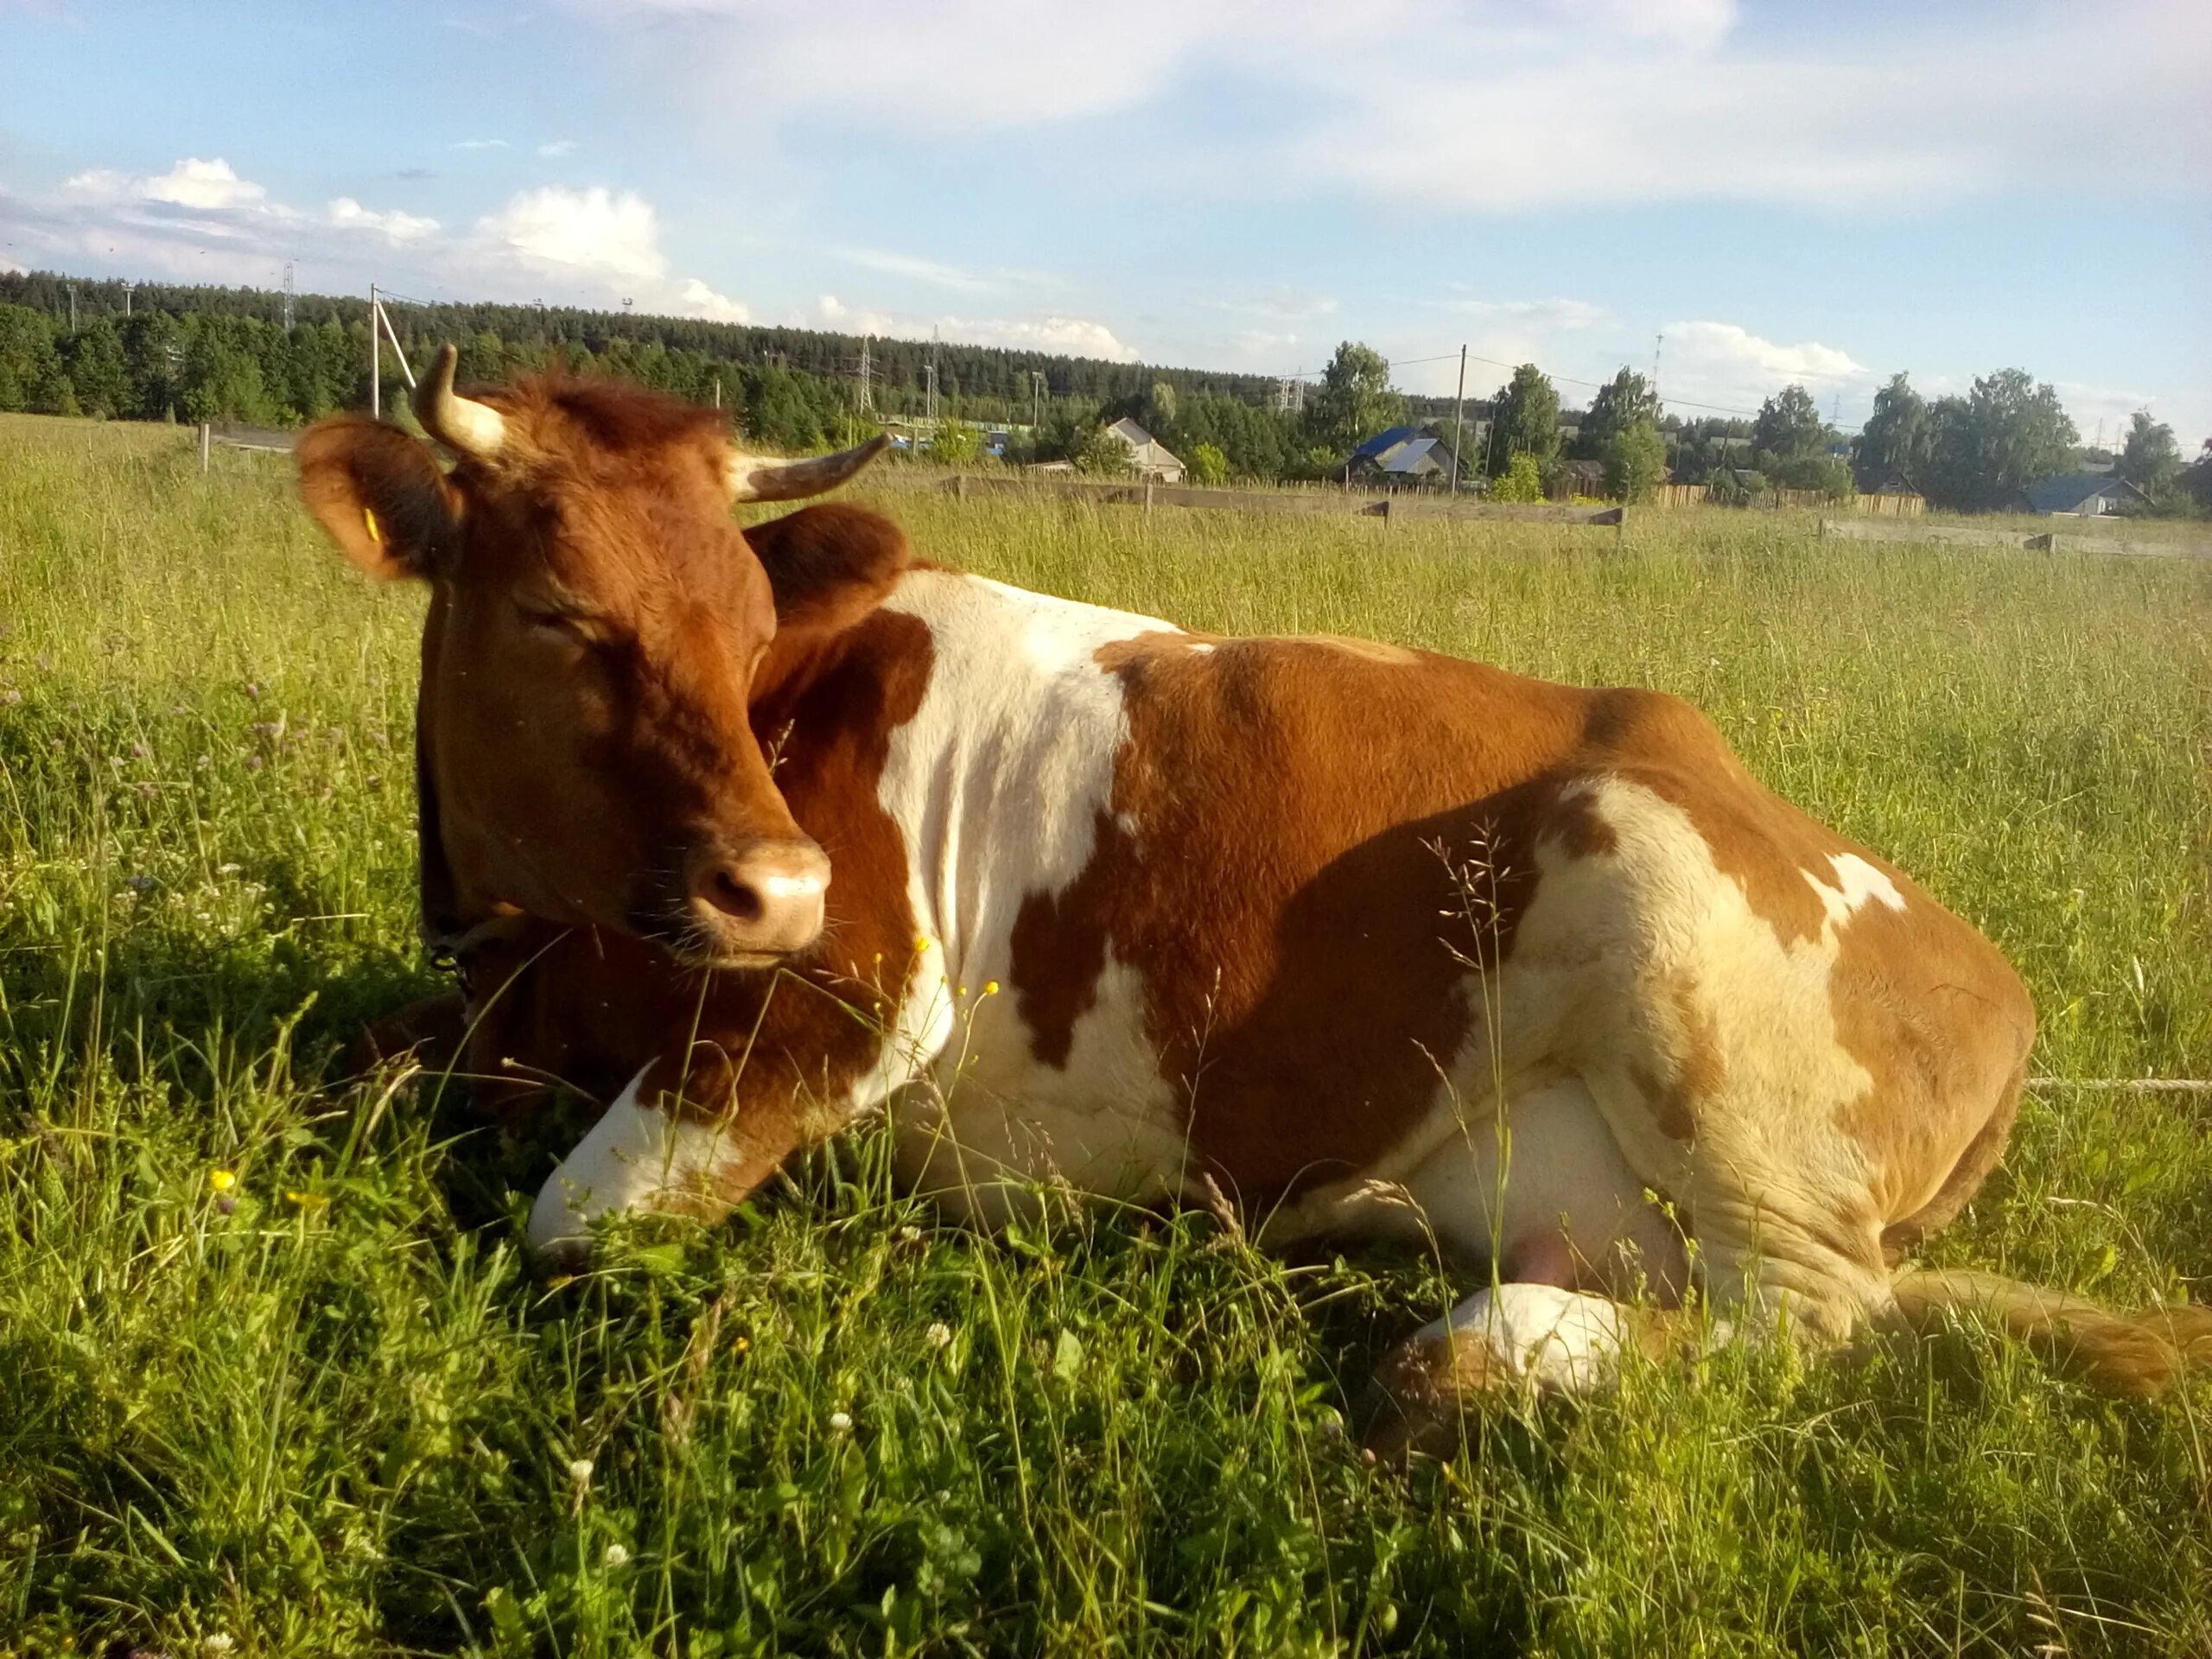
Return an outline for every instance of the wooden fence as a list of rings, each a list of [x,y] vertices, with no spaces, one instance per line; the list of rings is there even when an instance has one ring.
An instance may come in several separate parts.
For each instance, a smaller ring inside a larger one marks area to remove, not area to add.
[[[298,434],[296,430],[256,427],[232,423],[201,423],[199,428],[199,454],[202,474],[209,470],[212,448],[216,445],[248,451],[289,454],[295,447]]]
[[[1458,501],[1446,497],[1407,493],[1373,496],[1332,489],[1268,491],[1162,485],[1151,482],[1092,481],[1065,478],[992,477],[956,474],[941,486],[961,499],[982,496],[1054,497],[1104,505],[1236,511],[1262,513],[1368,517],[1382,520],[1385,525],[1399,522],[1529,522],[1573,526],[1624,527],[1625,510],[1619,506],[1568,506]]]
[[[2212,543],[2133,540],[2067,532],[2025,532],[1967,526],[1885,524],[1866,519],[1820,519],[1820,539],[2007,548],[2056,552],[2082,552],[2122,556],[2212,559]]]

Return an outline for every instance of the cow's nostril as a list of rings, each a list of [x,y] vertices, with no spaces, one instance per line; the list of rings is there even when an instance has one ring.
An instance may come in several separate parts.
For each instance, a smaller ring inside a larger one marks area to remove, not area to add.
[[[747,923],[759,921],[766,910],[760,889],[726,868],[715,870],[702,895],[712,906],[736,920]]]

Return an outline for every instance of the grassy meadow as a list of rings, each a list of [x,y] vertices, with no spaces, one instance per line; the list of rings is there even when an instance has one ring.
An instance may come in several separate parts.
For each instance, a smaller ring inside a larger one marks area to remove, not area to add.
[[[721,1230],[636,1226],[575,1280],[546,1280],[519,1254],[521,1214],[562,1145],[480,1128],[457,1088],[346,1079],[340,1052],[363,1020],[434,985],[413,943],[410,718],[419,596],[358,579],[296,510],[281,459],[224,454],[205,480],[181,431],[4,417],[0,438],[0,1656],[1000,1654],[2212,1655],[2212,1381],[2154,1405],[2103,1402],[1980,1332],[1832,1362],[1769,1348],[1632,1372],[1603,1399],[1489,1408],[1454,1464],[1370,1467],[1347,1420],[1375,1355],[1457,1296],[1418,1260],[1264,1258],[1203,1217],[1071,1210],[997,1240],[966,1235],[895,1191],[870,1131],[814,1158]],[[2042,1007],[2035,1087],[2007,1160],[1935,1255],[2128,1301],[2212,1298],[2212,1096],[2076,1086],[2086,1079],[2212,1077],[2212,649],[2204,564],[1898,546],[1819,547],[1805,518],[1705,511],[1634,516],[1626,534],[1526,525],[1411,526],[946,498],[887,479],[876,487],[925,554],[1018,582],[1231,632],[1327,630],[1422,645],[1560,679],[1659,685],[1701,703],[1774,787],[1897,861],[2011,953]]]

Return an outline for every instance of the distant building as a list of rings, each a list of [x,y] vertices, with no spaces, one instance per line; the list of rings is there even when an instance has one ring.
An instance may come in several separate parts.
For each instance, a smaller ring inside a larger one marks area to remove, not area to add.
[[[2147,508],[2153,505],[2145,493],[2117,474],[2083,472],[2048,477],[2031,484],[2025,493],[2029,510],[2037,513],[2063,515],[2100,516],[2130,510]]]
[[[1133,419],[1125,417],[1111,423],[1105,429],[1121,440],[1131,452],[1133,470],[1141,478],[1168,485],[1179,485],[1185,480],[1185,464]]]
[[[1594,499],[1605,499],[1607,495],[1605,463],[1595,460],[1578,459],[1560,462],[1552,470],[1550,496],[1556,500],[1565,500],[1578,497]]]
[[[1397,484],[1446,484],[1453,474],[1453,453],[1449,442],[1429,428],[1414,424],[1391,427],[1364,442],[1348,456],[1344,470],[1345,480]],[[1463,463],[1458,472],[1462,480],[1471,481],[1471,473]]]

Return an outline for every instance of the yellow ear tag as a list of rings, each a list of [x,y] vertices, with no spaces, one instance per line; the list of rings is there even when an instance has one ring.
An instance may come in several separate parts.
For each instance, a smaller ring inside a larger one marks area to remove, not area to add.
[[[375,516],[371,509],[364,507],[363,515],[366,533],[372,543],[381,544],[381,536]]]

